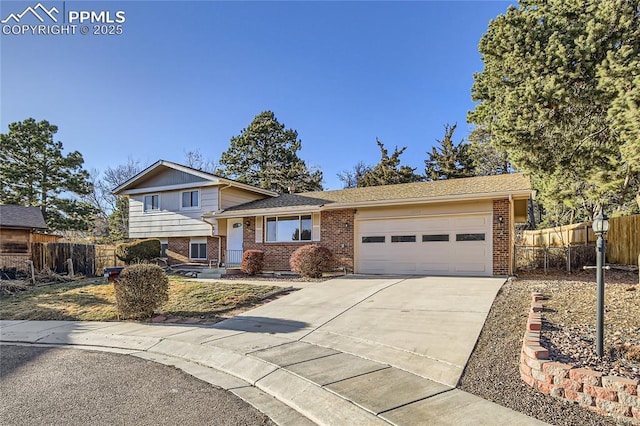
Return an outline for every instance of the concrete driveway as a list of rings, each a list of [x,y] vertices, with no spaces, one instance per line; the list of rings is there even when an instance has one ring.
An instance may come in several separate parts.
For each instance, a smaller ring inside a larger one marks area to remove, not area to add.
[[[456,386],[481,330],[492,303],[504,280],[499,278],[441,277],[382,277],[357,275],[318,283],[217,325],[221,328],[269,334],[270,338],[264,340],[264,347],[273,346],[280,338],[297,340],[335,349],[339,351],[387,364],[452,387]]]

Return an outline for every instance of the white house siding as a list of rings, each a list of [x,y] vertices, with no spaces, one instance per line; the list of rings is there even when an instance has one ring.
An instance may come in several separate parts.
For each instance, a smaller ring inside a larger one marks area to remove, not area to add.
[[[265,195],[261,195],[238,189],[234,188],[224,188],[221,193],[222,194],[221,198],[222,202],[221,208],[224,209],[256,200],[261,199],[266,197]]]
[[[203,237],[212,235],[211,225],[203,221],[201,217],[204,213],[217,210],[218,202],[218,187],[203,187],[201,188],[192,188],[200,190],[200,208],[191,210],[180,210],[180,203],[182,190],[159,192],[160,198],[160,211],[144,213],[143,208],[144,196],[156,193],[133,195],[129,199],[129,238],[192,237]]]

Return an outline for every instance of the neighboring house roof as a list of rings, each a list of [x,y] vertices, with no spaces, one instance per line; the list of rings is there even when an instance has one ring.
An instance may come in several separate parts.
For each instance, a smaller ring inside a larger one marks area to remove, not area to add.
[[[272,211],[296,211],[300,210],[315,211],[326,209],[389,205],[398,205],[416,203],[470,200],[477,199],[489,199],[512,196],[528,198],[532,193],[530,180],[528,176],[521,174],[505,174],[497,175],[434,181],[346,189],[340,190],[310,192],[295,194],[284,194],[277,197],[258,200],[232,207],[214,214],[218,217],[231,217],[241,215],[242,213],[255,214],[257,210]]]
[[[46,229],[47,227],[40,208],[36,207],[29,207],[14,205],[0,205],[0,228],[31,229]]]
[[[268,196],[276,196],[277,193],[250,185],[233,180],[221,177],[214,174],[195,169],[190,167],[164,160],[159,160],[111,191],[116,195],[122,195],[149,192],[155,188],[138,188],[138,185],[147,179],[169,169],[180,171],[197,177],[203,180],[209,185],[227,185]],[[194,184],[182,184],[183,187],[196,186],[202,186],[202,184]]]

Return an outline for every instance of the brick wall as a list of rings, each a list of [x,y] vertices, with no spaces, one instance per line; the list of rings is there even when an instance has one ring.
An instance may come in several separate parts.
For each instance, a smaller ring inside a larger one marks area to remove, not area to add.
[[[509,233],[511,228],[509,209],[509,199],[503,199],[493,200],[493,222],[492,226],[493,234],[493,275],[509,275],[509,261],[510,239]],[[500,216],[504,219],[501,223],[499,220]]]
[[[243,217],[243,222],[249,221],[249,226],[244,226],[243,241],[243,249],[248,250],[252,249],[264,251],[265,270],[290,271],[289,260],[292,253],[302,245],[311,244],[318,244],[328,248],[334,254],[336,261],[335,267],[345,267],[353,271],[354,246],[353,248],[354,209],[327,211],[321,212],[321,240],[316,242],[292,243],[255,243],[255,217]]]
[[[218,258],[218,243],[219,239],[213,237],[207,237],[207,257],[206,264],[212,263],[215,268],[220,261]],[[224,239],[224,237],[220,238],[220,239]],[[220,254],[223,256],[225,254]]]
[[[167,239],[168,246],[167,247],[167,261],[169,265],[189,262],[189,249],[190,239],[187,237],[171,237]]]
[[[549,351],[540,344],[540,337],[542,326],[542,294],[533,292],[530,312],[523,340],[519,367],[521,379],[535,389],[545,394],[581,405],[599,414],[627,420],[634,424],[640,424],[640,381],[616,376],[604,376],[599,372],[584,368],[576,368],[572,365],[549,360]]]
[[[167,250],[167,261],[169,265],[192,262],[193,263],[204,263],[209,264],[209,261],[218,261],[218,238],[207,237],[207,259],[199,261],[191,260],[189,256],[190,254],[190,237],[169,237],[167,240],[168,245]]]
[[[354,221],[355,213],[354,209],[346,209],[344,210],[337,210],[323,211],[321,214],[321,244],[326,247],[333,253],[337,263],[335,267],[344,267],[352,271],[354,267]]]

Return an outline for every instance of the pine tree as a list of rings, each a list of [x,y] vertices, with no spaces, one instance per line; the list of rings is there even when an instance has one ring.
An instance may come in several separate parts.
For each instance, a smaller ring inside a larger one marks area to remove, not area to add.
[[[480,42],[479,48],[485,69],[474,76],[473,99],[479,102],[468,117],[470,122],[491,130],[491,144],[508,155],[515,168],[531,175],[546,211],[564,211],[553,223],[560,223],[567,214],[577,221],[591,218],[605,204],[610,213],[628,213],[639,210],[633,198],[640,192],[640,172],[638,132],[640,117],[637,109],[639,73],[639,20],[640,0],[581,1],[551,0],[524,0],[492,21]]]
[[[401,165],[400,156],[406,151],[406,146],[400,149],[396,146],[392,155],[389,156],[388,151],[382,142],[377,139],[375,140],[381,152],[381,158],[380,162],[368,170],[357,183],[359,187],[386,185],[405,183],[418,182],[425,179],[421,176],[414,173],[416,169],[405,165]]]
[[[469,146],[462,141],[455,145],[453,141],[453,137],[457,124],[452,125],[446,124],[444,136],[442,140],[437,140],[439,146],[432,147],[432,151],[427,153],[429,158],[425,161],[425,175],[428,180],[439,180],[456,178],[469,177],[474,175],[469,156],[468,151]]]
[[[273,112],[267,110],[257,115],[247,128],[242,130],[241,134],[232,138],[229,149],[222,154],[220,162],[221,172],[225,176],[251,185],[281,193],[290,192],[298,192],[322,190],[322,172],[316,168],[307,166],[305,162],[298,157],[297,153],[301,148],[301,142],[298,138],[298,133],[292,129],[286,129],[284,125],[279,123]]]
[[[469,136],[470,143],[467,150],[467,154],[470,162],[470,166],[473,170],[475,176],[484,176],[511,173],[512,169],[507,152],[495,146],[492,142],[490,131],[484,126],[476,126]]]
[[[82,168],[84,161],[82,156],[77,150],[63,156],[63,144],[52,139],[58,128],[46,121],[36,122],[32,117],[21,122],[10,123],[8,134],[0,134],[0,180],[2,184],[0,191],[0,203],[40,207],[48,227],[55,230],[86,230],[91,225],[96,209],[89,203],[73,198],[62,198],[61,194],[69,194],[73,197],[82,197],[93,191],[88,172]]]

